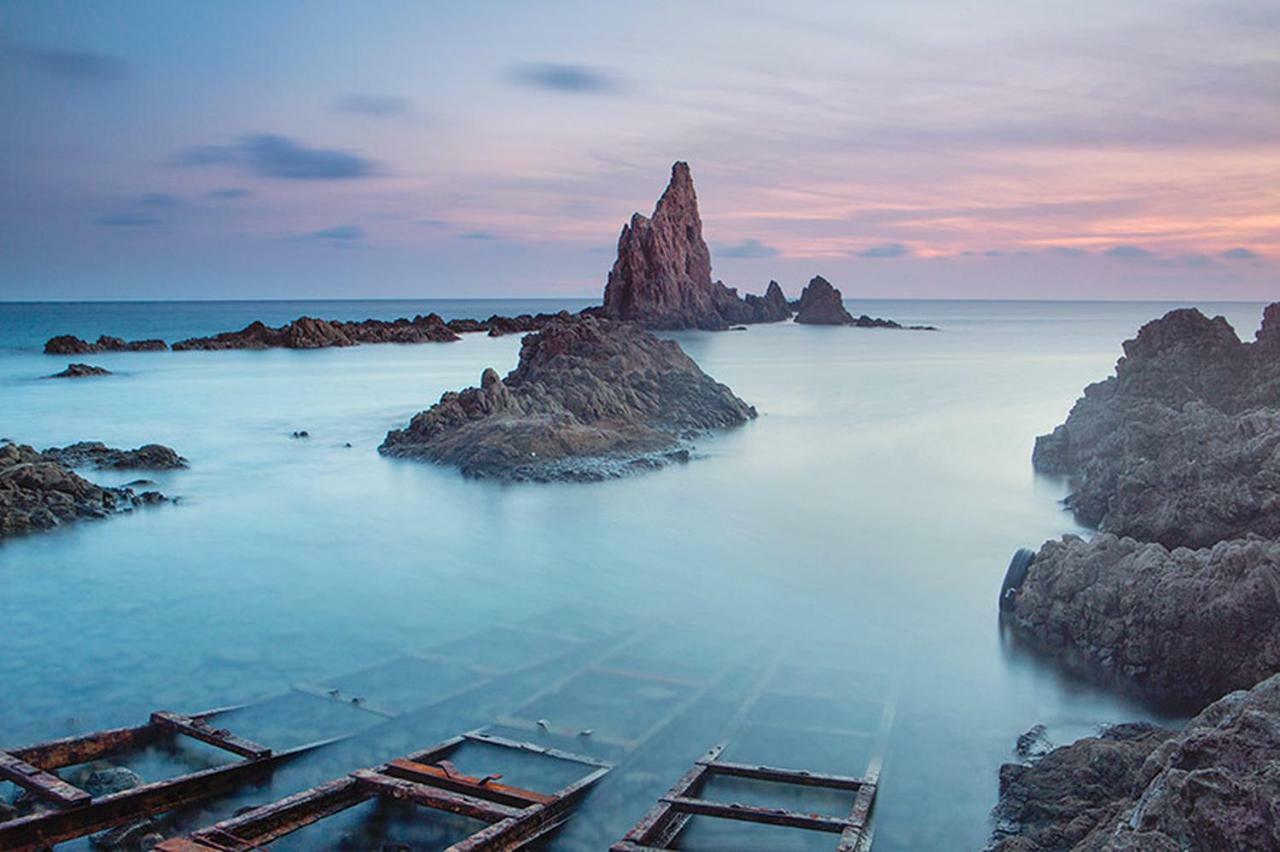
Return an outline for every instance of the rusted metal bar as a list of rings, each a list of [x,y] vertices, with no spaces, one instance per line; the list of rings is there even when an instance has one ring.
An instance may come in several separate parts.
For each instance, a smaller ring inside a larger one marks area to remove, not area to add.
[[[522,788],[501,784],[492,779],[474,777],[450,771],[444,768],[398,758],[386,764],[385,774],[408,781],[425,782],[455,792],[465,793],[514,807],[526,807],[536,804],[545,804],[555,800],[553,796]]]
[[[709,765],[715,761],[725,748],[725,743],[720,743],[713,747],[671,787],[664,798],[656,803],[613,849],[634,849],[640,846],[664,848],[670,845],[687,824],[688,816],[674,810],[666,799],[684,797],[698,792],[709,772]]]
[[[856,792],[875,782],[866,778],[862,778],[772,767],[761,765],[716,761],[704,762],[714,774],[747,778],[786,784],[852,791]]]
[[[807,814],[779,808],[762,807],[737,803],[728,803],[685,797],[664,797],[663,801],[678,811],[693,814],[834,833],[840,833],[850,826],[848,818],[827,816],[814,813]]]
[[[351,775],[364,786],[379,795],[477,819],[491,823],[517,816],[521,813],[520,809],[464,794],[394,777],[375,770],[358,770]]]
[[[516,740],[476,730],[464,735],[465,739],[503,747],[517,749],[566,761],[579,763],[595,767],[612,768],[613,764],[604,760],[552,747],[543,746],[530,742]]]
[[[0,777],[22,787],[38,797],[63,808],[76,808],[88,804],[92,797],[89,793],[68,783],[57,776],[6,752],[0,752]]]
[[[219,748],[252,760],[261,760],[271,756],[271,749],[235,735],[228,730],[212,728],[202,719],[198,719],[167,711],[152,712],[151,719],[153,723],[177,733],[202,741]]]
[[[317,684],[302,682],[294,682],[291,686],[292,691],[311,697],[348,706],[387,719],[396,718],[398,714],[362,699],[354,700],[333,694],[333,691]]]
[[[609,768],[601,767],[557,792],[552,802],[530,807],[520,816],[494,824],[449,847],[445,852],[488,852],[492,850],[509,850],[521,848],[531,842],[552,832],[566,821],[573,810],[597,782],[609,772]]]
[[[878,789],[878,783],[881,766],[880,758],[876,757],[870,761],[866,775],[868,782],[856,794],[849,818],[850,825],[842,834],[841,840],[837,848],[837,852],[859,852],[869,847],[870,839],[867,826]]]

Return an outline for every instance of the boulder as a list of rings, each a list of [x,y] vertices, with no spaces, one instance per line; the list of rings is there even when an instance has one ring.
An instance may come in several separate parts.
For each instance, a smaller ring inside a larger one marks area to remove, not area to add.
[[[650,218],[636,212],[620,234],[616,258],[604,291],[602,317],[637,322],[650,329],[691,329],[724,330],[734,323],[769,322],[787,318],[790,310],[776,282],[764,296],[741,299],[736,290],[712,279],[710,252],[704,240],[696,195],[688,163],[674,163],[670,180]]]
[[[675,342],[660,340],[633,324],[584,317],[558,320],[523,340],[518,366],[503,380],[493,369],[485,370],[479,387],[444,394],[435,406],[416,415],[405,429],[390,431],[378,451],[389,456],[417,458],[459,467],[466,476],[515,480],[590,480],[618,476],[688,458],[686,440],[705,431],[743,424],[755,416],[755,410],[702,372]]]
[[[82,363],[70,363],[66,369],[58,373],[53,374],[48,378],[75,378],[112,375],[111,371],[101,367]]]
[[[149,444],[130,450],[111,448],[100,442],[79,442],[68,446],[48,448],[43,452],[44,456],[69,467],[92,467],[98,469],[134,469],[167,470],[188,468],[188,461],[171,448],[157,444]]]

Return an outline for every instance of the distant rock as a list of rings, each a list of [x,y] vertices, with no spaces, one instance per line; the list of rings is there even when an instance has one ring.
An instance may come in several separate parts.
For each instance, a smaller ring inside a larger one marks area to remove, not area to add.
[[[58,373],[50,375],[49,378],[76,378],[112,375],[112,372],[104,368],[92,365],[81,363],[70,363],[66,369]]]
[[[1037,724],[1019,736],[1016,741],[1015,748],[1016,753],[1022,758],[1032,760],[1040,758],[1052,751],[1054,746],[1047,736],[1047,728],[1042,724]]]
[[[1245,691],[1234,692],[1213,703],[1176,733],[1140,724],[1122,725],[1053,751],[1030,767],[1011,764],[1001,768],[1000,800],[993,814],[997,825],[989,849],[999,852],[1117,851],[1236,850],[1280,849],[1280,709],[1280,675],[1274,675]]]
[[[92,467],[98,469],[133,469],[166,470],[188,468],[188,462],[171,448],[157,444],[149,444],[130,450],[111,448],[100,442],[80,442],[61,448],[55,447],[44,450],[43,456],[70,467]]]
[[[1063,424],[1037,439],[1032,462],[1038,471],[1071,475],[1075,490],[1067,502],[1082,523],[1110,532],[1173,546],[1203,547],[1251,533],[1280,538],[1280,302],[1267,307],[1255,343],[1242,343],[1224,317],[1208,318],[1195,309],[1175,310],[1141,328],[1136,338],[1127,341],[1113,377],[1087,387]]]
[[[711,255],[702,235],[702,226],[689,165],[680,161],[673,165],[670,182],[649,218],[637,212],[622,230],[618,244],[617,257],[606,284],[601,315],[605,318],[637,322],[650,329],[689,329],[723,330],[732,324],[779,321],[788,318],[790,310],[779,286],[774,281],[764,296],[740,298],[736,290],[711,279]]]
[[[835,288],[823,277],[816,275],[803,290],[794,321],[803,324],[834,325],[854,325],[854,319],[844,307],[841,292]]]
[[[1073,669],[1108,680],[1117,679],[1151,697],[1195,709],[1235,689],[1246,688],[1280,669],[1280,543],[1256,537],[1222,542],[1211,548],[1169,550],[1157,543],[1144,543],[1103,533],[1088,541],[1072,536],[1043,544],[1009,610],[1017,637],[1056,656]]]
[[[390,432],[378,451],[389,456],[417,458],[459,467],[466,476],[515,480],[592,480],[617,476],[688,459],[687,439],[707,431],[743,424],[757,412],[733,394],[730,389],[706,376],[676,343],[658,339],[632,324],[586,317],[554,322],[523,340],[518,366],[503,380],[491,369],[484,371],[480,387],[444,394],[435,406],[415,416],[405,429]]]
[[[169,348],[164,341],[151,339],[146,340],[126,341],[118,337],[100,336],[96,342],[91,343],[72,335],[60,335],[49,339],[44,346],[44,353],[62,355],[133,351],[162,351]]]
[[[278,328],[269,327],[257,320],[239,331],[222,333],[211,337],[193,338],[173,343],[174,351],[281,348],[310,349],[353,346],[366,343],[411,343],[456,341],[458,337],[437,314],[387,321],[369,319],[360,321],[323,320],[305,316]]]
[[[54,458],[46,457],[29,446],[10,443],[0,444],[0,538],[51,528],[76,520],[100,518],[144,504],[158,502],[165,499],[156,492],[135,493],[132,489],[101,487],[80,477]]]

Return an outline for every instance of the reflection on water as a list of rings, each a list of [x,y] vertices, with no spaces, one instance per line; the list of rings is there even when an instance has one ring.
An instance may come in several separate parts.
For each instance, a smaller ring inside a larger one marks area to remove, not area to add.
[[[166,828],[198,825],[489,723],[624,760],[548,848],[599,849],[621,836],[710,745],[729,735],[729,758],[858,775],[865,765],[866,740],[833,738],[875,723],[877,700],[897,696],[877,817],[877,850],[978,848],[986,838],[998,764],[1010,758],[1014,737],[1039,721],[1061,742],[1108,722],[1153,717],[1150,711],[1001,650],[994,602],[1009,554],[1076,528],[1057,505],[1066,485],[1033,477],[1028,461],[1033,437],[1059,423],[1082,387],[1110,371],[1121,341],[1167,305],[919,302],[850,305],[859,311],[941,326],[937,334],[757,325],[744,334],[678,334],[681,344],[706,370],[760,410],[757,422],[700,444],[702,459],[658,473],[598,484],[506,486],[465,481],[451,471],[377,456],[382,436],[449,389],[475,383],[484,366],[513,367],[520,340],[471,336],[456,344],[312,351],[101,354],[87,359],[119,373],[106,379],[43,381],[66,361],[38,354],[39,343],[56,332],[174,337],[235,328],[260,315],[275,323],[300,314],[387,317],[436,309],[448,315],[547,309],[558,305],[358,305],[0,306],[0,435],[42,447],[92,439],[123,447],[156,440],[177,447],[193,467],[152,477],[181,503],[0,544],[0,616],[7,649],[0,659],[0,747],[145,720],[153,708],[194,709],[268,699],[218,723],[278,748],[345,733],[355,737],[288,762],[261,786],[189,810]],[[400,808],[370,803],[326,825],[354,849],[374,838],[422,842]],[[691,825],[688,848],[724,848],[743,841],[700,818]],[[1247,336],[1258,323],[1258,305],[1215,305]],[[757,695],[768,667],[788,686]],[[143,759],[143,776],[188,770]],[[751,802],[755,792],[736,781],[723,795]],[[286,848],[307,848],[317,835],[297,835]],[[91,475],[105,482],[133,479],[128,473]]]

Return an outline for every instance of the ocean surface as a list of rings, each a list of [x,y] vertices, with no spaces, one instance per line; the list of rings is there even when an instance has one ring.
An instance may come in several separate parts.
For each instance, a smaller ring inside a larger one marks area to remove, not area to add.
[[[0,304],[0,436],[41,448],[91,439],[126,448],[159,441],[190,459],[190,470],[145,475],[180,502],[0,543],[0,748],[145,720],[150,712],[251,704],[218,723],[278,749],[340,734],[354,737],[307,753],[245,792],[180,813],[160,829],[189,828],[495,721],[523,737],[564,743],[620,763],[547,849],[603,849],[628,829],[707,748],[725,738],[728,759],[854,774],[883,751],[883,784],[875,815],[877,850],[980,849],[989,834],[999,764],[1013,759],[1014,738],[1039,722],[1059,744],[1119,721],[1162,718],[1155,709],[1074,679],[1002,642],[995,598],[1013,550],[1080,530],[1059,505],[1067,485],[1032,473],[1033,438],[1061,422],[1084,385],[1110,374],[1123,340],[1173,304],[849,300],[851,311],[939,326],[937,333],[763,325],[742,333],[671,334],[706,371],[760,410],[755,423],[699,442],[690,464],[600,484],[506,485],[466,480],[450,469],[379,457],[381,438],[449,390],[477,383],[484,367],[514,367],[520,338],[468,335],[459,343],[299,351],[100,354],[69,359],[40,353],[50,335],[182,338],[299,317],[388,318],[437,311],[447,318],[585,307],[586,301],[430,301]],[[286,850],[330,842],[352,849],[441,842],[418,813],[372,803],[278,844]],[[697,818],[682,848],[830,849],[831,836],[761,829],[745,836]],[[178,747],[121,759],[149,780],[218,760],[208,748]],[[460,769],[489,765],[513,783],[545,787],[565,780],[480,749]],[[1260,320],[1261,304],[1207,304],[1250,339]],[[73,359],[105,366],[113,377],[46,380]],[[796,794],[788,806],[842,814],[849,802]],[[717,797],[755,802],[765,791],[727,781]],[[141,474],[85,472],[100,483],[123,483]]]

